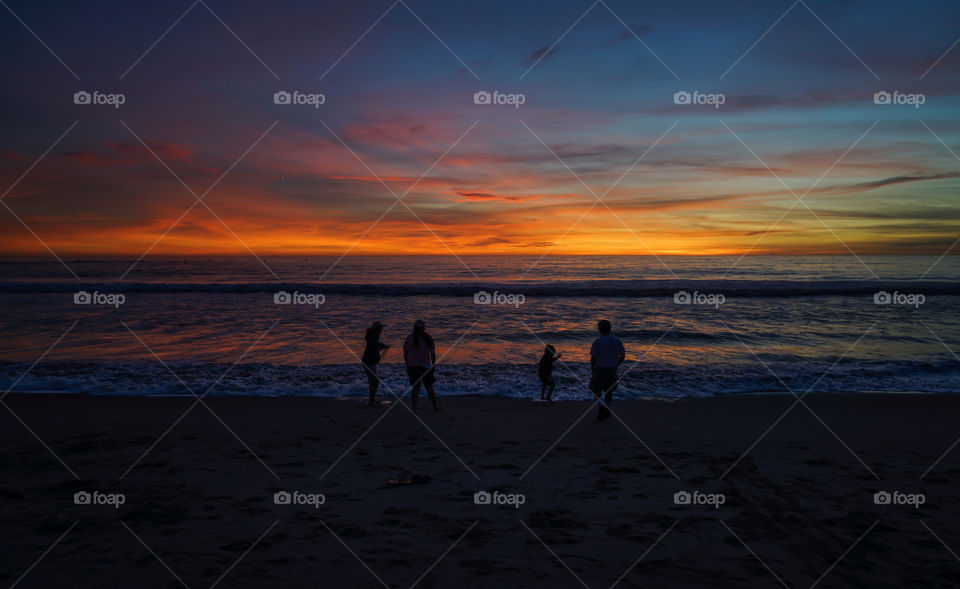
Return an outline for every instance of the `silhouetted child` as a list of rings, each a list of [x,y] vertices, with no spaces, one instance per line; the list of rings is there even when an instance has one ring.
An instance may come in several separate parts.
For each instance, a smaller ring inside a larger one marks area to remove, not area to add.
[[[553,376],[553,370],[555,361],[560,358],[561,354],[557,352],[553,345],[546,345],[543,355],[539,362],[538,372],[541,383],[540,400],[545,400],[552,403],[552,396],[555,386],[555,382]]]
[[[368,406],[373,407],[377,406],[375,399],[381,380],[378,374],[378,365],[381,361],[381,356],[390,346],[379,341],[383,330],[383,325],[378,321],[374,321],[371,326],[366,330],[365,337],[366,346],[361,360],[364,371],[367,376],[369,392]]]

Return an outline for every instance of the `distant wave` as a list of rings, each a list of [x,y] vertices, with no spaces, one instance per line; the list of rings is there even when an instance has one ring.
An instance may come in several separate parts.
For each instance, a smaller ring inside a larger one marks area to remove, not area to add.
[[[230,364],[178,362],[168,364],[176,378],[157,362],[42,362],[21,378],[31,364],[0,362],[0,386],[5,390],[16,383],[15,392],[56,392],[102,395],[184,395],[208,393],[214,395],[361,397],[366,394],[366,380],[357,364],[304,366],[289,366],[261,363]],[[769,359],[763,366],[758,363],[703,362],[691,366],[644,361],[628,372],[625,365],[617,398],[679,398],[737,394],[776,392],[802,394],[812,387],[815,392],[855,392],[868,391],[957,393],[960,364],[951,358],[940,361],[911,361],[861,360],[821,358],[814,362]],[[498,363],[477,365],[439,365],[437,389],[441,395],[480,395],[531,398],[540,392],[535,365]],[[589,366],[582,362],[569,362],[556,368],[557,400],[579,400],[592,398],[585,385],[589,380]],[[381,365],[381,376],[385,383],[382,393],[388,399],[390,390],[399,395],[406,391],[406,376],[400,364]]]
[[[471,297],[479,291],[519,294],[529,297],[656,297],[672,296],[679,291],[722,294],[727,297],[747,298],[764,297],[849,296],[868,295],[882,290],[930,295],[960,295],[960,282],[948,281],[821,280],[813,281],[771,280],[596,280],[582,281],[485,283],[377,284],[247,282],[239,283],[109,282],[28,282],[12,281],[0,282],[0,293],[71,293],[79,290],[134,293],[180,293],[263,294],[281,291],[357,296],[424,296]]]

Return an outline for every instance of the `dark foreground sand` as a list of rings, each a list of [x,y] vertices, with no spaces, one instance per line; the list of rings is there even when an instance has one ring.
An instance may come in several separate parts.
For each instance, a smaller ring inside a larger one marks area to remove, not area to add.
[[[573,426],[589,405],[482,398],[448,398],[443,413],[419,415],[436,436],[402,407],[369,410],[356,401],[298,398],[209,398],[205,402],[243,440],[242,444],[201,404],[186,416],[142,460],[138,460],[195,400],[189,398],[135,398],[8,395],[3,401],[49,446],[50,452],[10,412],[0,408],[2,467],[0,583],[22,587],[377,587],[611,587],[891,587],[954,587],[960,580],[960,503],[960,447],[922,476],[960,436],[960,395],[811,395],[805,400],[835,435],[800,404],[721,479],[724,474],[795,401],[791,396],[746,396],[673,402],[631,401],[614,406],[623,422],[595,423],[593,413]],[[724,494],[722,507],[674,505],[674,493],[683,490]],[[474,493],[482,489],[526,496],[523,506],[474,505]],[[324,493],[327,502],[319,507],[273,504],[274,492]],[[925,494],[923,506],[873,504],[877,490]],[[123,506],[74,505],[75,491],[124,494]],[[386,479],[403,471],[431,477],[427,484],[390,488]]]

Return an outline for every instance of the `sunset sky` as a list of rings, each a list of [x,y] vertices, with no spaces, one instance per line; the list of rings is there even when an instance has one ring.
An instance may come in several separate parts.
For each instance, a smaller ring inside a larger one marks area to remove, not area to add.
[[[84,3],[7,0],[11,11],[0,9],[0,46],[5,60],[0,102],[0,194],[0,255],[58,255],[223,254],[366,254],[414,253],[633,254],[843,253],[944,253],[960,234],[960,159],[960,58],[960,4],[953,0],[910,4],[867,0],[627,2],[623,0],[453,3],[426,0],[262,3],[210,0],[207,4],[100,2]],[[122,106],[74,104],[75,91],[124,94]],[[677,91],[724,94],[723,105],[675,105]],[[475,91],[525,95],[522,106],[474,104]],[[323,93],[325,104],[274,104],[274,92]],[[924,105],[873,104],[877,91],[924,95]]]

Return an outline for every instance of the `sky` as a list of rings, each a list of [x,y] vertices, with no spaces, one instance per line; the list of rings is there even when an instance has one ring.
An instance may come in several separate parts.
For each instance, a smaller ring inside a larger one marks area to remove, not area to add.
[[[109,256],[245,254],[651,254],[944,254],[960,236],[960,2],[931,0],[915,3],[864,0],[628,2],[624,0],[447,2],[431,0],[324,2],[37,2],[6,0],[0,11],[0,49],[4,57],[0,106],[0,256]],[[484,104],[482,91],[506,103]],[[303,104],[285,104],[284,91]]]

